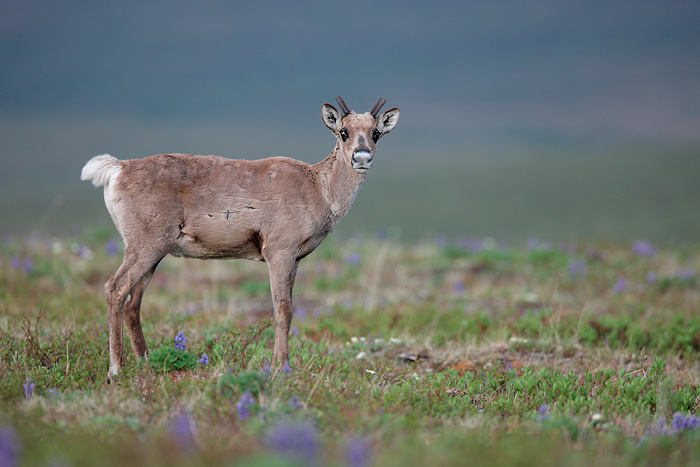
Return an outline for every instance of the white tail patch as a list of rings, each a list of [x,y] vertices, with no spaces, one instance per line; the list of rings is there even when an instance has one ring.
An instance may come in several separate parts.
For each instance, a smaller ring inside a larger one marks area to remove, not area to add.
[[[83,168],[81,175],[81,180],[91,180],[95,187],[107,185],[118,175],[121,170],[121,164],[119,160],[108,154],[93,157]]]

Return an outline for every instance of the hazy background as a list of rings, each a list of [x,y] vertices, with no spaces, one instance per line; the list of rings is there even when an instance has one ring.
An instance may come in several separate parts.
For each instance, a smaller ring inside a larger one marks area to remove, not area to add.
[[[625,241],[643,238],[662,243],[691,242],[700,239],[700,1],[635,1],[353,2],[61,1],[0,1],[0,235],[22,235],[35,229],[45,234],[81,233],[89,226],[111,224],[100,191],[79,180],[80,169],[91,156],[108,152],[118,158],[135,158],[169,151],[254,159],[278,154],[316,163],[328,155],[335,141],[320,120],[320,106],[342,93],[351,108],[364,112],[381,96],[403,112],[397,129],[380,143],[375,164],[348,217],[336,229],[337,234],[373,233],[392,227],[408,240],[444,234],[451,238],[492,236],[505,241],[586,239]]]

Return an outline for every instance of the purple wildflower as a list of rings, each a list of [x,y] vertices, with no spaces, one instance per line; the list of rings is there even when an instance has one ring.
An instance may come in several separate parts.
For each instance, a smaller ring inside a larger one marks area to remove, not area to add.
[[[689,282],[694,280],[696,276],[695,271],[692,269],[682,269],[677,271],[675,275],[679,279],[683,281],[687,281]]]
[[[646,279],[647,283],[652,284],[656,282],[657,278],[657,274],[653,271],[649,271],[646,276]]]
[[[465,285],[463,280],[458,280],[454,282],[453,287],[453,292],[457,294],[463,293],[465,289]]]
[[[617,280],[613,287],[613,293],[617,295],[623,292],[626,288],[627,284],[626,278],[621,276]]]
[[[300,305],[299,305],[295,307],[294,312],[294,316],[296,320],[300,319],[302,320],[306,318],[308,314],[306,308]]]
[[[118,254],[120,249],[118,243],[113,239],[109,239],[111,240],[108,240],[105,246],[105,250],[108,255],[113,256]]]
[[[436,245],[440,248],[446,248],[448,245],[448,240],[446,236],[442,235],[438,235],[435,240]]]
[[[13,269],[20,269],[22,265],[22,263],[21,259],[17,256],[13,256],[11,260],[11,265]]]
[[[251,413],[250,407],[256,404],[255,399],[249,391],[246,391],[240,398],[236,405],[238,411],[238,415],[239,419],[244,420],[248,419],[250,417]]]
[[[656,248],[649,242],[644,240],[640,240],[635,242],[632,246],[632,251],[635,255],[639,256],[652,257],[656,254]]]
[[[28,274],[32,272],[33,268],[33,262],[31,258],[25,258],[23,262],[23,268],[25,273]]]
[[[84,244],[81,244],[78,250],[78,256],[83,259],[88,258],[88,259],[92,257],[92,252],[88,246]]]
[[[362,259],[360,254],[358,253],[351,253],[345,256],[345,263],[355,266],[360,264]]]
[[[297,328],[296,327],[292,327],[290,330],[290,335],[294,336],[298,336],[299,334],[299,332]]]
[[[60,395],[60,391],[56,388],[51,388],[53,389],[48,389],[48,393],[52,396],[55,397]]]
[[[318,452],[318,445],[317,434],[314,426],[308,423],[294,424],[286,422],[280,422],[271,430],[267,437],[267,444],[275,451],[283,457],[292,456],[305,462],[311,464],[315,462]]]
[[[182,412],[178,412],[172,420],[169,431],[171,435],[176,441],[181,450],[186,451],[191,451],[196,445],[196,427],[190,413]]]
[[[529,250],[542,250],[546,251],[551,249],[552,245],[550,241],[542,241],[538,239],[534,238],[530,238],[527,242],[527,246]]]
[[[538,409],[537,414],[538,412],[537,421],[541,421],[548,420],[550,419],[549,408],[547,404],[542,404]]]
[[[473,239],[462,237],[458,238],[456,242],[457,246],[472,253],[478,253],[484,249],[484,242],[479,239]]]
[[[262,368],[262,371],[266,373],[270,373],[271,371],[271,367],[270,362],[266,360]]]
[[[289,405],[293,408],[301,408],[303,407],[303,403],[300,400],[296,395],[293,395],[290,401]]]
[[[684,415],[679,412],[674,414],[672,421],[672,425],[674,432],[690,430],[696,429],[700,427],[700,419],[695,415],[690,414]]]
[[[26,400],[30,400],[33,396],[33,392],[35,387],[35,384],[33,383],[31,378],[27,377],[24,384],[23,385],[25,397]]]
[[[365,467],[371,465],[371,445],[365,438],[351,438],[346,445],[345,454],[348,466],[353,467]]]
[[[181,330],[176,336],[174,339],[175,343],[175,349],[186,350],[186,346],[187,340],[183,332]]]
[[[9,427],[2,427],[0,430],[0,465],[11,467],[19,465],[19,456],[21,448],[21,440],[15,431]]]
[[[282,368],[282,370],[286,373],[291,373],[292,371],[291,367],[289,363],[290,362],[285,362]]]
[[[568,270],[570,278],[582,278],[586,277],[588,270],[587,264],[584,260],[578,259],[570,262]]]
[[[200,364],[205,365],[209,364],[209,359],[206,353],[203,353],[199,361]]]

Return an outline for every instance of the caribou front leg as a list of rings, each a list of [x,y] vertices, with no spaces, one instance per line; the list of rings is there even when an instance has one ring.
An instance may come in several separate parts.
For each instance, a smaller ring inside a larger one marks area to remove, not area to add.
[[[273,366],[276,371],[289,366],[289,355],[288,336],[292,319],[293,312],[292,303],[292,291],[298,266],[298,260],[286,258],[270,258],[268,261],[271,289],[274,310],[275,330],[275,343],[273,353]]]

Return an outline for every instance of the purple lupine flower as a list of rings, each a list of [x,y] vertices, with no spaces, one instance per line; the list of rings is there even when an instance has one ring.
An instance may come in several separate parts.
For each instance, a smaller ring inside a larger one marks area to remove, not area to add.
[[[282,368],[283,371],[288,374],[292,372],[291,366],[290,366],[289,362],[285,362]]]
[[[170,425],[170,430],[171,437],[175,439],[181,450],[188,452],[192,450],[196,447],[196,427],[190,413],[180,411],[175,416]]]
[[[613,293],[617,295],[623,292],[627,286],[627,282],[625,277],[620,276],[617,280],[613,287]]]
[[[209,364],[209,358],[206,353],[203,353],[199,361],[200,364],[205,365]]]
[[[59,396],[60,395],[60,391],[56,388],[51,388],[53,389],[48,389],[48,393],[53,397]]]
[[[529,250],[544,250],[546,251],[552,249],[552,243],[549,241],[542,241],[538,239],[534,238],[530,238],[527,242],[527,246]]]
[[[296,327],[292,327],[290,330],[289,334],[293,336],[297,336],[299,335],[299,331]]]
[[[457,294],[463,293],[465,289],[465,285],[463,280],[458,280],[453,283],[453,292]]]
[[[24,384],[23,385],[25,397],[26,400],[30,400],[33,396],[33,392],[35,387],[35,384],[33,383],[31,378],[27,377]]]
[[[33,260],[30,258],[25,258],[23,262],[23,268],[25,273],[28,274],[32,272],[33,268]]]
[[[307,312],[306,308],[300,305],[299,305],[295,307],[294,312],[294,318],[298,320],[299,319],[305,319],[307,316]]]
[[[296,395],[293,395],[290,401],[289,405],[293,408],[301,408],[303,407],[303,403],[300,400]]]
[[[269,374],[270,372],[271,374],[271,366],[269,361],[267,360],[266,359],[263,365],[262,370],[262,371]]]
[[[0,465],[10,467],[18,466],[20,464],[19,459],[22,444],[20,438],[12,428],[8,427],[0,427]]]
[[[649,242],[644,240],[640,240],[635,242],[632,246],[632,251],[635,255],[639,256],[652,257],[656,254],[656,248]]]
[[[186,308],[180,312],[183,315],[191,315],[197,313],[198,309],[196,304],[192,303],[189,303]]]
[[[22,263],[21,259],[17,256],[13,256],[11,259],[11,265],[13,269],[19,269],[22,267]]]
[[[318,453],[318,437],[314,426],[309,423],[303,423],[295,424],[287,422],[281,422],[274,426],[267,436],[267,444],[275,451],[282,456],[291,456],[304,461],[309,464],[315,463]]]
[[[685,281],[692,281],[695,279],[696,275],[694,270],[692,269],[681,269],[676,272],[675,276],[679,279]]]
[[[344,259],[347,264],[353,265],[355,266],[360,264],[362,259],[360,254],[358,253],[351,253],[347,255],[346,255]]]
[[[444,248],[448,246],[448,240],[446,236],[442,235],[438,235],[435,240],[436,245],[440,248]]]
[[[347,461],[347,465],[351,467],[365,467],[371,465],[371,445],[365,438],[351,438],[347,443],[345,451],[345,457]]]
[[[78,250],[78,255],[79,257],[84,259],[88,259],[92,257],[92,252],[88,246],[84,244],[81,244]]]
[[[672,424],[673,430],[676,432],[696,429],[700,427],[700,419],[695,415],[690,414],[686,415],[678,412],[673,415]]]
[[[570,278],[582,278],[586,277],[588,270],[587,263],[581,259],[570,261],[568,270]]]
[[[657,278],[657,274],[653,271],[649,271],[646,276],[646,282],[650,284],[652,284],[656,282]]]
[[[550,419],[549,408],[547,404],[542,404],[538,409],[537,413],[538,411],[537,421],[541,421],[548,420]]]
[[[112,239],[109,239],[106,244],[105,246],[105,250],[108,255],[113,256],[118,254],[120,250],[119,246],[116,240]]]
[[[477,253],[483,250],[484,246],[483,245],[483,241],[479,239],[472,239],[464,237],[461,237],[456,240],[456,245],[461,248],[468,251],[473,254],[473,253]]]
[[[249,418],[251,414],[250,406],[254,406],[256,402],[250,391],[246,391],[240,398],[236,405],[238,411],[238,415],[239,419],[244,420]]]
[[[186,350],[186,346],[187,340],[183,332],[181,330],[176,336],[174,339],[175,343],[175,349]]]

